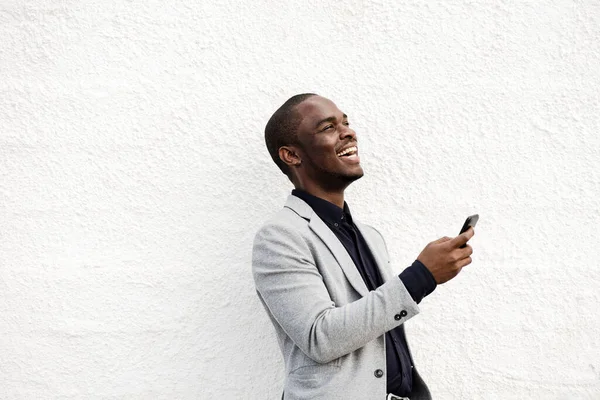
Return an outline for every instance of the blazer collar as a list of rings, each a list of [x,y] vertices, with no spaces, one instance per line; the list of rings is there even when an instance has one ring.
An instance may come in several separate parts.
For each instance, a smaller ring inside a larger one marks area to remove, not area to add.
[[[314,233],[322,240],[332,253],[338,262],[351,285],[362,296],[366,296],[369,292],[355,264],[343,245],[330,229],[318,216],[306,202],[296,196],[290,195],[287,200],[285,206],[291,209],[301,216],[309,221],[309,226]]]
[[[284,207],[290,208],[294,211],[300,216],[305,219],[310,220],[314,212],[310,206],[304,201],[298,197],[293,195],[289,195],[287,199]]]

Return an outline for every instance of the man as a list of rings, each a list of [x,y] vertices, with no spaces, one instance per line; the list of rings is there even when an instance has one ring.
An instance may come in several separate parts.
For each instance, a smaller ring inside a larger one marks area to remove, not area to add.
[[[314,94],[301,94],[291,98],[276,111],[265,126],[265,137],[268,150],[274,161],[295,187],[283,208],[257,232],[254,242],[252,265],[257,293],[275,328],[285,365],[284,399],[366,399],[407,398],[414,400],[431,399],[430,392],[415,368],[405,337],[403,324],[419,312],[417,304],[440,284],[456,276],[463,267],[471,263],[472,246],[461,247],[474,235],[473,228],[452,239],[444,237],[428,244],[413,263],[399,275],[393,275],[384,239],[377,230],[354,219],[344,198],[344,191],[349,184],[363,176],[358,150],[356,134],[349,124],[348,118],[332,101]]]

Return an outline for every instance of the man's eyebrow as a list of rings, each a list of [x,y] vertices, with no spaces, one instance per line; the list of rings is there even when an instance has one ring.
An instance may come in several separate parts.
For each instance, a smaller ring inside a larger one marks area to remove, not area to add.
[[[315,126],[315,128],[317,128],[322,124],[326,122],[333,122],[337,119],[335,116],[331,116],[331,117],[326,118],[319,121],[318,122]],[[345,114],[343,114],[343,120],[347,119],[349,117]]]

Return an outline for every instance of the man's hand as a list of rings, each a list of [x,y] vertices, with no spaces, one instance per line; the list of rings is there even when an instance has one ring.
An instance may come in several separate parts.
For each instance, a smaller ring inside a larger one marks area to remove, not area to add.
[[[474,230],[471,226],[466,232],[454,238],[444,237],[430,243],[426,246],[417,258],[417,260],[424,264],[432,274],[437,284],[442,284],[455,277],[460,271],[465,266],[472,262],[471,255],[473,252],[472,246],[468,245],[464,248],[459,248],[470,240],[474,234]]]

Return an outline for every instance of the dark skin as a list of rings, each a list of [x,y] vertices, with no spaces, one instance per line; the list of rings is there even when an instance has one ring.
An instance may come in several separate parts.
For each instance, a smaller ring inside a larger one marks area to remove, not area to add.
[[[296,189],[301,189],[313,195],[326,200],[342,208],[344,203],[344,191],[351,183],[364,175],[359,159],[356,132],[351,128],[347,117],[332,101],[320,96],[312,96],[296,106],[296,111],[300,117],[297,133],[298,145],[282,146],[279,150],[279,156],[290,168],[290,177]],[[417,257],[430,271],[438,284],[444,283],[456,276],[462,268],[472,262],[471,255],[474,249],[469,245],[459,248],[473,237],[474,231],[472,227],[455,238],[443,237],[429,243]],[[340,155],[343,150],[348,150],[348,154]]]
[[[279,149],[279,156],[289,167],[291,171],[291,179],[295,187],[306,191],[316,196],[324,199],[342,208],[344,201],[344,190],[353,181],[362,177],[364,173],[359,162],[347,162],[336,155],[340,150],[357,144],[356,132],[349,126],[348,117],[331,101],[319,96],[313,96],[296,106],[296,111],[301,117],[297,132],[298,146],[284,146]]]

